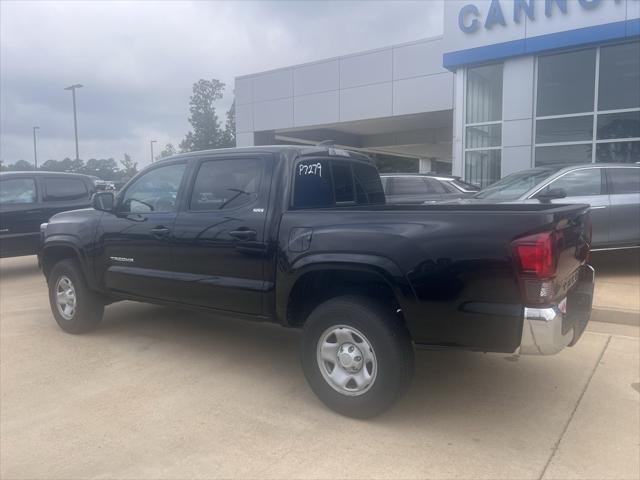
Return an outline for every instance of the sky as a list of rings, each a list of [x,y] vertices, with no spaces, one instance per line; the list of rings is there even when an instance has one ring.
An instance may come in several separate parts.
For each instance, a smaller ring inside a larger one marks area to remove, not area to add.
[[[157,140],[156,153],[169,141],[177,146],[189,130],[188,105],[192,84],[201,78],[217,78],[226,84],[225,96],[216,106],[221,123],[233,99],[233,82],[237,76],[415,40],[442,34],[443,0],[397,1],[178,1],[71,1],[22,1],[0,0],[0,159],[7,165],[21,159],[33,162],[32,126],[38,126],[38,162],[75,156],[72,99],[64,87],[78,83],[84,86],[77,91],[77,102],[80,158],[113,158],[120,161],[127,152],[141,166],[150,162],[150,140]]]

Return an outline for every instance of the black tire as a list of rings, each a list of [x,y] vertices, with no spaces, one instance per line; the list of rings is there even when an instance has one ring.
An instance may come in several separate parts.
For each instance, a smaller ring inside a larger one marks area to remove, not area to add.
[[[104,310],[104,302],[100,296],[88,288],[78,262],[74,259],[66,259],[57,263],[52,269],[48,278],[48,283],[50,306],[55,319],[59,326],[67,333],[78,334],[92,330],[101,322]],[[69,318],[65,318],[58,307],[57,298],[58,283],[63,277],[70,281],[75,293],[75,308]]]
[[[301,358],[305,376],[315,394],[331,409],[346,416],[358,418],[369,418],[380,414],[389,408],[407,390],[413,377],[414,353],[410,335],[390,305],[384,305],[366,297],[349,295],[330,299],[315,308],[306,321],[303,332]],[[370,344],[375,355],[376,373],[374,380],[362,393],[355,395],[346,394],[336,390],[323,375],[317,355],[319,343],[330,329],[336,326],[344,326],[355,329],[366,337],[365,341]]]

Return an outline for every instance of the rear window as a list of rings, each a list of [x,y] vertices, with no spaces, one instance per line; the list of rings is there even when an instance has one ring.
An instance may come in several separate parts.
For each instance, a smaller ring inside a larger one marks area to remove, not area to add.
[[[81,178],[45,178],[44,182],[45,192],[44,201],[68,201],[84,199],[88,199],[89,193],[85,183]]]
[[[389,181],[388,186],[389,194],[394,195],[421,195],[429,193],[427,186],[422,177],[392,177]]]
[[[384,194],[378,173],[375,167],[354,162],[324,159],[311,159],[301,161],[295,166],[294,177],[294,189],[293,208],[318,208],[338,205],[375,204],[384,203]]]
[[[610,189],[612,194],[619,194],[640,193],[640,168],[609,168],[607,171],[610,183]]]
[[[355,178],[357,201],[358,204],[385,204],[385,196],[382,184],[381,179],[376,168],[372,166],[356,163],[352,165]]]

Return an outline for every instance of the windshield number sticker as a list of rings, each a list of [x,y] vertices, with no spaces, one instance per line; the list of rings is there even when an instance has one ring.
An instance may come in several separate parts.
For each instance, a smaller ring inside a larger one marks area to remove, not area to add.
[[[314,175],[322,177],[322,166],[320,162],[316,163],[307,165],[300,164],[298,174],[299,176],[310,175]]]

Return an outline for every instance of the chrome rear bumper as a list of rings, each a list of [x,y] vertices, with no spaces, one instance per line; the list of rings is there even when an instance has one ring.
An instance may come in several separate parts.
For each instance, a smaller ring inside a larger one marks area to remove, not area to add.
[[[576,343],[585,329],[590,317],[594,282],[594,271],[591,266],[585,265],[580,273],[580,279],[574,290],[564,299],[556,305],[545,308],[525,308],[521,344],[518,350],[519,354],[548,355],[556,354],[566,347]]]

